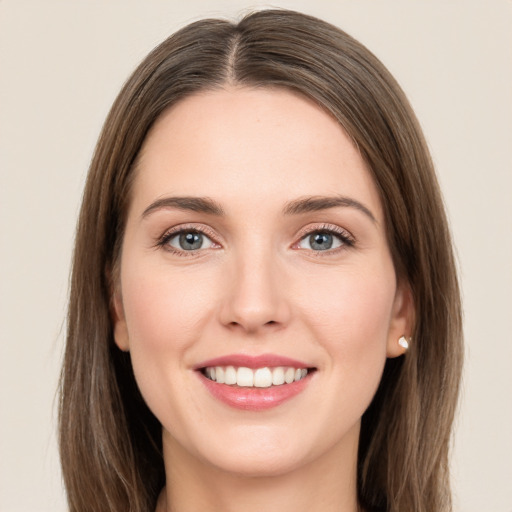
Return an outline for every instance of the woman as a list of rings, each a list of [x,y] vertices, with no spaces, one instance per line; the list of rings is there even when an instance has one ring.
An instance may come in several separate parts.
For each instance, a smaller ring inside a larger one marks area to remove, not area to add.
[[[71,510],[236,510],[439,511],[450,510],[448,449],[460,378],[462,356],[460,299],[449,233],[437,182],[421,131],[402,91],[380,62],[369,51],[340,30],[317,19],[289,11],[263,11],[248,16],[237,24],[208,19],[185,27],[154,50],[128,80],[108,116],[88,176],[76,238],[60,416],[62,465]]]

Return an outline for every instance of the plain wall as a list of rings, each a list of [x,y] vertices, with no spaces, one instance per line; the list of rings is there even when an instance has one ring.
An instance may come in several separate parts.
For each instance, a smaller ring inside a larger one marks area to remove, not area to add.
[[[0,512],[63,512],[66,508],[56,448],[55,396],[63,345],[63,329],[73,233],[85,176],[99,130],[113,100],[127,76],[150,49],[182,25],[205,16],[233,16],[266,4],[259,2],[192,0],[181,2],[149,0],[0,0],[0,395]],[[508,0],[348,0],[326,1],[278,0],[273,5],[304,11],[334,23],[362,41],[385,63],[405,89],[423,126],[437,166],[458,251],[464,296],[467,352],[463,395],[455,438],[452,472],[457,512],[512,512],[512,2]]]

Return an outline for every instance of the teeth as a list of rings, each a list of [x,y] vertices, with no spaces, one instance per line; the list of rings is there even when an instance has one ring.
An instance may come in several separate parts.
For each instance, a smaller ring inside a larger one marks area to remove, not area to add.
[[[285,372],[285,382],[288,384],[292,383],[295,379],[295,369],[293,368],[287,368]]]
[[[225,376],[224,374],[225,384],[232,385],[237,384],[237,373],[234,367],[230,366],[228,366],[225,370]]]
[[[224,368],[220,367],[216,367],[215,369],[216,373],[215,379],[217,383],[225,383],[225,372]]]
[[[268,368],[270,367],[259,368],[254,370],[246,367],[240,367],[236,368],[232,366],[222,367],[209,367],[204,369],[204,373],[206,377],[220,384],[236,385],[242,387],[253,387],[264,388],[286,384],[298,381],[306,377],[308,373],[307,368],[280,367]]]
[[[285,383],[285,373],[283,368],[282,367],[278,367],[273,369],[272,374],[272,384],[275,385],[281,385]],[[306,369],[306,373],[307,375],[307,371]]]
[[[272,371],[268,368],[259,368],[254,373],[254,386],[264,388],[272,386]]]
[[[254,373],[251,369],[244,367],[239,367],[237,371],[237,385],[243,387],[254,387]]]

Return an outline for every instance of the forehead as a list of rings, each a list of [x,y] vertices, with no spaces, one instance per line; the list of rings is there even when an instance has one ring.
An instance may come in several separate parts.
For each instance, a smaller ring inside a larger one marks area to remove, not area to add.
[[[298,94],[282,89],[232,88],[203,92],[186,98],[163,113],[149,132],[139,155],[133,193],[134,208],[144,208],[144,204],[164,195],[201,195],[232,203],[259,202],[261,207],[307,195],[349,195],[371,206],[377,219],[381,216],[380,200],[375,185],[366,165],[356,148],[339,123],[313,102]]]

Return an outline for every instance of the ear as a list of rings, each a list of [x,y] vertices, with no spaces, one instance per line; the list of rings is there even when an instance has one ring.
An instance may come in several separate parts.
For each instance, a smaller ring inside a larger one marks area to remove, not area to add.
[[[115,290],[112,295],[111,306],[111,314],[113,326],[114,341],[120,350],[125,351],[129,351],[129,339],[128,332],[121,295],[119,290]]]
[[[408,283],[399,281],[396,292],[393,306],[388,335],[387,348],[387,358],[394,358],[403,355],[407,349],[400,345],[398,341],[402,335],[409,339],[412,334],[414,323],[414,302],[412,292]]]

